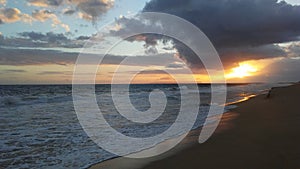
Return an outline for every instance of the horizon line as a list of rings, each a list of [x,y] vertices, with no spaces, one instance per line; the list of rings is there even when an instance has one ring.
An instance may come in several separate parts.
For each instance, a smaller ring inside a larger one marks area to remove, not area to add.
[[[79,84],[61,83],[57,84],[53,83],[54,84],[46,83],[35,83],[31,84],[29,83],[26,83],[22,84],[0,84],[0,86],[7,86],[12,85],[10,86],[16,85],[14,86],[22,85],[26,86],[33,85],[181,85],[190,85],[195,83],[179,83],[180,84],[174,83],[131,83],[133,84],[121,83],[114,84],[106,83],[101,83],[91,84],[85,83]],[[275,83],[279,84],[292,83],[299,83],[297,82],[232,82],[228,83],[196,83],[198,85],[208,85],[215,84],[220,85],[224,84],[231,85],[238,85],[255,84],[262,84]]]

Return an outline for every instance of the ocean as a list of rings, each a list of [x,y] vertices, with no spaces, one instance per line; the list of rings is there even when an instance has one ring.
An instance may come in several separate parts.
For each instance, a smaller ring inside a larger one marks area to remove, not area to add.
[[[78,120],[73,106],[72,89],[72,85],[2,85],[0,88],[0,168],[86,168],[91,165],[117,156],[102,149],[93,142],[87,135],[82,128]],[[163,91],[167,97],[167,105],[164,112],[160,118],[149,124],[135,124],[121,116],[115,109],[111,98],[110,85],[95,85],[95,93],[97,97],[97,102],[105,118],[113,128],[119,132],[131,137],[148,137],[153,136],[166,130],[176,119],[180,105],[180,91],[178,85],[152,85],[130,85],[130,96],[131,102],[137,110],[143,111],[147,110],[151,106],[148,100],[150,92],[154,89],[159,89]],[[272,87],[286,85],[288,84],[237,84],[233,85],[227,85],[227,103],[231,103],[240,101],[252,96],[266,92]],[[211,90],[210,85],[198,85],[200,94],[201,102],[198,116],[193,128],[195,129],[203,125],[210,105],[212,104],[210,98]],[[233,105],[226,105],[224,112],[234,108]],[[164,140],[160,140],[154,145],[159,143]],[[186,90],[190,90],[187,85]]]

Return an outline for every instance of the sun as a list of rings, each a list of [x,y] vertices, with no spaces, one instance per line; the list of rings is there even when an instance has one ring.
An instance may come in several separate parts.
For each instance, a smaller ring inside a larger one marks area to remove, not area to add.
[[[250,64],[246,63],[239,63],[239,66],[238,67],[232,68],[230,73],[226,75],[226,78],[230,79],[231,78],[242,78],[251,76],[256,72],[259,70],[254,66]]]

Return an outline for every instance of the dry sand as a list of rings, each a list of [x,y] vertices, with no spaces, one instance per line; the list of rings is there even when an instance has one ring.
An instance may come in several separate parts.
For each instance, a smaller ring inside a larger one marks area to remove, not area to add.
[[[150,158],[142,160],[138,160],[123,158],[119,158],[101,163],[94,166],[91,168],[103,168],[132,169],[136,168],[153,169],[212,169],[300,169],[300,85],[298,84],[293,86],[276,88],[272,89],[270,96],[264,95],[260,95],[245,102],[239,103],[237,108],[223,117],[221,123],[218,128],[216,133],[206,142],[202,144],[194,144],[183,149],[176,148],[170,152],[154,158]],[[197,136],[197,131],[193,131],[186,140]],[[231,117],[237,115],[239,116],[228,122]]]

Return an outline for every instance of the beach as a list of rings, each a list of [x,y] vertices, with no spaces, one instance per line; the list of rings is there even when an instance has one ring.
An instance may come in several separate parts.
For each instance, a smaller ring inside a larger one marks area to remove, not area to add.
[[[300,137],[299,133],[300,127],[300,107],[299,103],[300,97],[300,84],[296,84],[291,86],[272,88],[270,94],[264,94],[251,98],[245,102],[237,103],[237,108],[231,110],[231,112],[225,113],[215,133],[209,140],[202,144],[193,143],[188,146],[182,146],[186,140],[192,139],[196,140],[198,130],[192,131],[182,143],[169,152],[156,157],[141,160],[139,159],[118,158],[100,163],[93,166],[90,168],[117,168],[122,169],[131,168],[156,169],[179,168],[177,169],[185,168],[194,169],[192,168],[227,169],[239,169],[243,168],[256,169],[293,169],[300,168],[300,151],[299,147]]]

